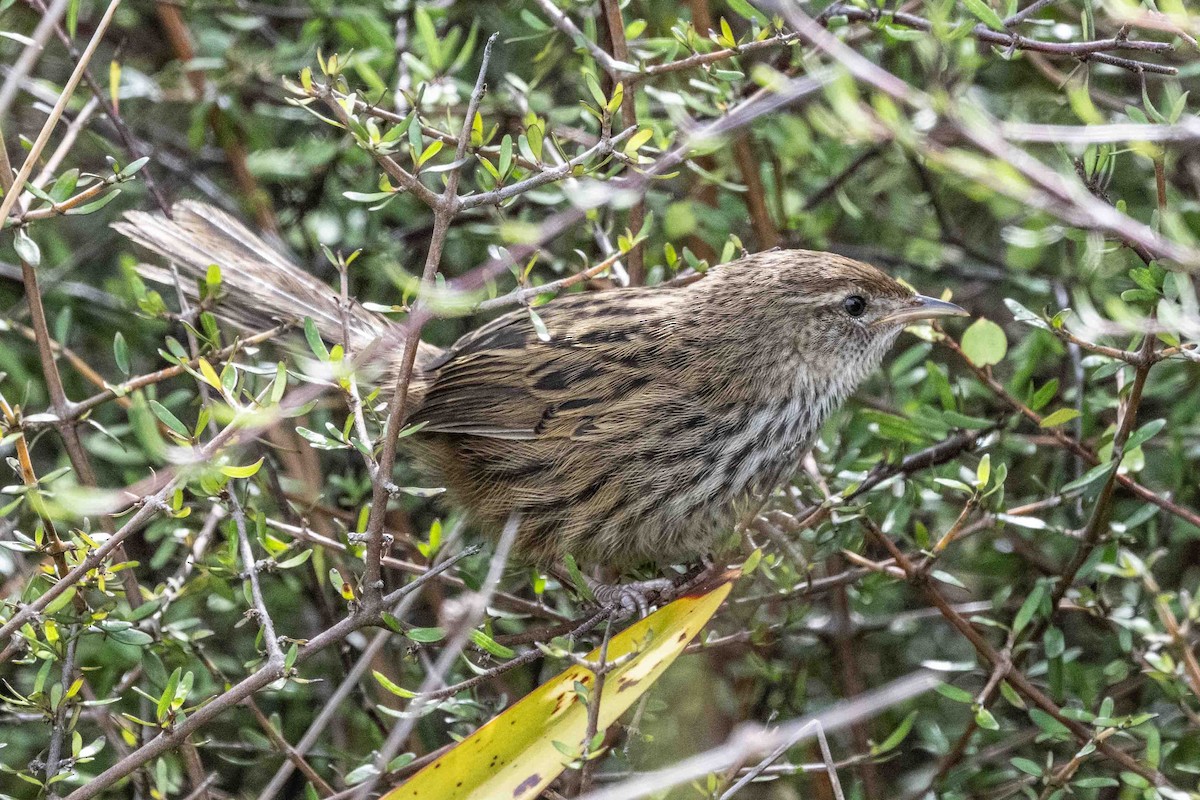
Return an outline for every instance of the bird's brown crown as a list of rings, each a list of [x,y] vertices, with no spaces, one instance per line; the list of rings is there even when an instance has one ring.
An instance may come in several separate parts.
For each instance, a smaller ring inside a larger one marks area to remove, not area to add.
[[[803,250],[775,250],[754,255],[742,260],[714,268],[713,272],[721,272],[723,278],[733,284],[743,284],[755,290],[786,294],[794,298],[817,300],[843,295],[847,292],[858,291],[870,298],[893,300],[908,300],[914,293],[907,287],[871,265],[832,253]]]

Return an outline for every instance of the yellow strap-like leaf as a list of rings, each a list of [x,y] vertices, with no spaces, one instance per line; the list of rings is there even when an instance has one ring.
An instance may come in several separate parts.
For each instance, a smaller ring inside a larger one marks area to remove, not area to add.
[[[587,707],[574,690],[576,682],[591,688],[596,680],[592,671],[576,664],[550,680],[472,734],[399,787],[385,795],[383,800],[523,800],[534,798],[564,770],[568,758],[554,746],[556,741],[570,750],[581,749],[587,730]],[[732,580],[741,573],[733,570],[720,577],[715,589],[711,584],[668,605],[611,638],[606,656],[610,662],[634,653],[629,659],[606,675],[599,711],[598,730],[604,730],[647,691],[710,619],[730,591]],[[589,661],[599,660],[598,649],[586,656]]]

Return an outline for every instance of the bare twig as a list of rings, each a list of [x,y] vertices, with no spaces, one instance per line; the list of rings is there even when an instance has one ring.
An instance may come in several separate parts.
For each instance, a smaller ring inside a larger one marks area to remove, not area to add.
[[[24,187],[38,161],[40,156],[63,113],[88,64],[93,56],[114,16],[121,0],[111,0],[104,14],[98,22],[92,37],[73,70],[41,130],[31,146],[21,167],[12,183],[8,184],[9,174],[6,170],[0,180],[5,182],[5,191],[3,199],[0,203],[0,224],[6,221],[15,204],[21,195],[22,191],[7,191],[9,186]]]
[[[398,380],[389,402],[382,446],[378,462],[378,475],[373,482],[372,505],[366,528],[367,549],[363,580],[363,590],[369,604],[377,601],[382,589],[380,573],[383,544],[382,530],[389,494],[387,483],[395,461],[398,437],[408,411],[408,395],[415,364],[420,327],[409,333],[400,365]],[[421,281],[423,288],[431,285],[440,265],[442,250],[451,222],[459,210],[457,189],[461,173],[456,168],[447,175],[445,190],[434,206],[434,224]],[[476,111],[486,87],[486,75],[492,47],[498,36],[494,33],[485,44],[477,80],[467,107],[456,153],[455,162],[462,162]]]
[[[1120,35],[1108,39],[1078,42],[1048,42],[1027,37],[1014,32],[999,32],[978,23],[971,31],[972,35],[981,42],[1010,50],[1032,51],[1057,56],[1073,57],[1083,61],[1089,60],[1120,67],[1136,72],[1151,72],[1173,76],[1179,72],[1174,67],[1108,55],[1109,51],[1128,50],[1147,52],[1163,52],[1175,49],[1171,43],[1129,39]],[[903,11],[884,12],[837,3],[822,12],[822,19],[843,15],[852,20],[877,22],[885,19],[893,23],[916,30],[931,32],[934,26],[929,20]]]
[[[929,691],[939,680],[930,672],[917,672],[854,699],[840,702],[828,710],[812,717],[789,721],[769,730],[748,726],[741,727],[722,745],[683,760],[672,766],[655,772],[643,773],[611,786],[588,793],[580,800],[633,800],[650,796],[669,788],[768,754],[782,743],[789,742],[794,746],[815,736],[818,725],[826,733],[838,731],[859,720],[869,718],[884,710]]]
[[[430,702],[427,695],[442,684],[445,676],[470,639],[470,635],[483,617],[491,595],[496,589],[519,529],[520,519],[515,514],[507,521],[495,548],[487,574],[478,592],[471,595],[465,606],[453,632],[432,667],[428,670],[415,698],[410,703],[405,716],[392,730],[378,752],[375,761],[376,773],[357,788],[356,797],[365,798],[370,794],[380,776],[386,773],[387,766],[398,750],[408,739],[422,715],[422,711]]]
[[[266,664],[201,707],[170,731],[161,733],[69,795],[65,800],[85,800],[95,796],[148,761],[172,749],[189,736],[229,709],[284,676],[282,666]],[[314,655],[342,641],[353,632],[369,625],[378,624],[382,621],[382,608],[395,604],[408,594],[418,589],[440,572],[451,568],[460,560],[475,551],[469,550],[449,560],[427,574],[385,596],[381,607],[371,610],[360,606],[354,613],[319,634],[298,650],[296,663],[301,664]]]

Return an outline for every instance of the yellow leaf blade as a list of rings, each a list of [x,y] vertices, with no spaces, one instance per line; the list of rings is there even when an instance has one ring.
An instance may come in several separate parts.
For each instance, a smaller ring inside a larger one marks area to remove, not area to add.
[[[591,688],[596,680],[593,671],[575,664],[490,721],[403,784],[384,796],[383,800],[486,800],[499,797],[528,800],[535,797],[564,770],[566,758],[554,745],[555,741],[572,748],[581,746],[587,732],[587,707],[575,692],[576,681]],[[739,571],[731,571],[720,577],[718,586],[682,597],[611,638],[607,653],[609,663],[628,655],[630,659],[607,674],[600,704],[598,730],[606,729],[648,690],[703,627],[726,598]],[[599,660],[598,649],[586,656],[589,661]]]

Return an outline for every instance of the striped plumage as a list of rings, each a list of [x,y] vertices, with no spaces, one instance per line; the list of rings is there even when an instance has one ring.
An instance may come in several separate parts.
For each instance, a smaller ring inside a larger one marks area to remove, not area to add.
[[[830,413],[876,368],[904,325],[916,318],[958,312],[957,307],[922,298],[873,267],[835,255],[808,251],[770,251],[713,268],[701,279],[685,285],[566,295],[537,310],[551,336],[542,342],[524,309],[508,313],[462,338],[446,351],[421,345],[411,421],[426,425],[412,440],[413,453],[449,488],[449,496],[486,528],[498,530],[513,511],[521,515],[518,546],[530,559],[547,564],[570,552],[580,561],[614,566],[688,559],[707,553],[747,505],[790,473]],[[341,341],[341,316],[334,292],[290,263],[225,214],[196,203],[176,205],[174,222],[133,211],[119,229],[193,275],[218,262],[231,292],[218,310],[242,326],[312,315],[327,339]],[[353,333],[365,340],[386,332],[391,323],[356,306]]]

